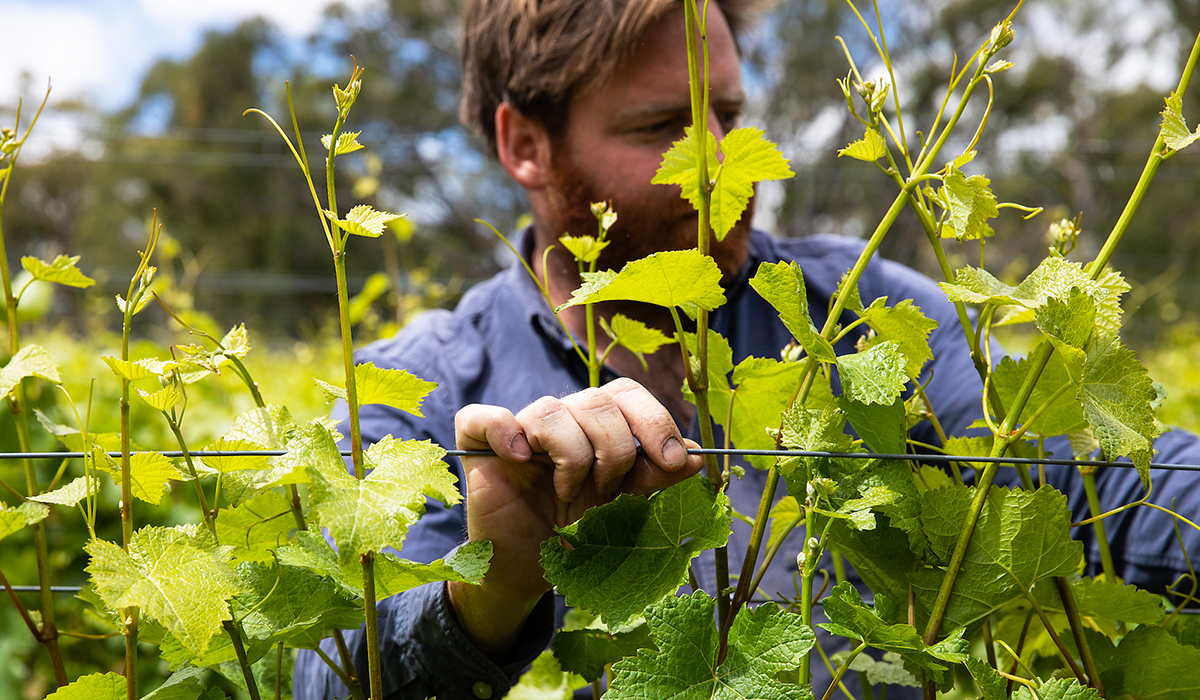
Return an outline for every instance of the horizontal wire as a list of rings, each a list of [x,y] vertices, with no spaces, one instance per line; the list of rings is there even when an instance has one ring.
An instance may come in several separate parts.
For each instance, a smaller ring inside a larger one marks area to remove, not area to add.
[[[914,460],[935,463],[959,462],[984,464],[995,463],[1005,465],[1110,466],[1122,468],[1136,468],[1132,462],[1112,462],[1101,460],[1082,460],[1051,458],[1031,458],[930,454],[898,454],[859,452],[855,453],[787,450],[761,450],[726,448],[690,448],[686,451],[692,455],[792,457],[906,461]],[[191,457],[276,457],[288,454],[285,450],[265,450],[219,451],[189,451]],[[0,452],[0,461],[19,459],[64,459],[83,458],[87,452]],[[1200,471],[1200,465],[1151,462],[1149,468],[1176,471]],[[446,456],[459,457],[495,457],[496,453],[490,450],[446,450]],[[185,456],[182,451],[162,451],[156,453],[165,457],[176,458]],[[121,456],[121,452],[107,452],[108,456],[116,458]],[[342,450],[338,453],[344,457],[352,455],[349,450]],[[131,452],[131,454],[155,454],[152,452]],[[645,452],[639,445],[638,452]]]

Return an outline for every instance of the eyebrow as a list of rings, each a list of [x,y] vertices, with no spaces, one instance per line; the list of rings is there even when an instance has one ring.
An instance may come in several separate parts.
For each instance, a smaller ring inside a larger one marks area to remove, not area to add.
[[[690,102],[658,102],[628,111],[618,110],[615,116],[620,120],[638,120],[653,121],[660,119],[673,117],[682,113],[690,114],[691,108]],[[719,97],[710,100],[710,107],[717,106],[735,105],[739,107],[745,104],[746,98],[744,91],[739,91],[736,95],[729,97]]]

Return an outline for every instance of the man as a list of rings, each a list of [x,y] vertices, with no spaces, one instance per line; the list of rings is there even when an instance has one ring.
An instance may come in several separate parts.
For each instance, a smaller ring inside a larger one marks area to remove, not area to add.
[[[426,419],[415,419],[378,405],[362,410],[364,440],[374,441],[386,434],[497,452],[497,457],[465,460],[455,468],[467,497],[467,508],[431,509],[410,534],[403,556],[429,562],[461,543],[464,521],[470,539],[491,539],[496,552],[482,586],[432,584],[389,599],[379,605],[385,698],[501,697],[523,667],[551,640],[555,609],[538,562],[539,544],[590,507],[623,492],[648,493],[698,472],[702,461],[683,450],[697,433],[694,411],[680,393],[684,371],[679,353],[662,351],[647,358],[648,369],[622,350],[612,352],[599,389],[584,390],[588,376],[546,304],[519,265],[468,292],[454,313],[432,312],[417,319],[395,339],[366,347],[356,359],[408,370],[440,385],[425,403]],[[609,269],[656,251],[694,246],[697,217],[675,188],[649,184],[664,152],[691,121],[682,5],[669,0],[473,0],[466,5],[464,25],[464,122],[483,133],[506,171],[527,192],[534,225],[522,238],[521,253],[546,280],[553,305],[566,301],[579,282],[575,263],[559,245],[543,262],[543,251],[565,232],[582,235],[595,230],[589,202],[610,200],[619,216],[600,267]],[[749,211],[724,241],[713,245],[729,301],[712,316],[712,326],[731,340],[735,362],[748,355],[773,356],[791,339],[773,311],[746,283],[760,261],[797,260],[804,271],[817,325],[841,275],[857,258],[859,245],[829,236],[779,242],[749,228]],[[926,391],[949,434],[961,434],[980,413],[981,388],[952,309],[932,281],[899,265],[875,260],[859,285],[863,298],[912,299],[941,325],[931,338],[935,371]],[[744,99],[736,40],[763,5],[755,0],[717,0],[709,10],[710,128],[718,138],[735,125]],[[1169,571],[1185,569],[1168,543],[1121,560],[1128,577],[1160,588]],[[346,695],[333,674],[306,652],[298,662],[294,688],[299,699]],[[1169,519],[1150,516],[1114,522],[1120,536],[1158,544],[1158,531],[1172,532]],[[1104,472],[1106,504],[1136,500],[1138,479],[1128,469]],[[751,469],[728,492],[737,511],[754,513],[764,475]],[[760,586],[766,594],[793,593],[792,565],[777,564]],[[735,522],[729,550],[735,568],[749,538],[748,528]],[[619,310],[667,330],[673,326],[655,309],[626,307]],[[1069,469],[1052,480],[1080,506],[1084,496]],[[366,676],[366,651],[360,634],[350,634],[350,647],[361,678]],[[713,591],[713,563],[707,554],[693,566],[701,585]],[[577,306],[563,314],[575,337],[585,337],[583,313]],[[823,690],[829,677],[817,660],[814,685]],[[838,352],[853,352],[853,339],[846,338]],[[798,552],[803,532],[788,540]],[[895,687],[889,697],[908,697]]]

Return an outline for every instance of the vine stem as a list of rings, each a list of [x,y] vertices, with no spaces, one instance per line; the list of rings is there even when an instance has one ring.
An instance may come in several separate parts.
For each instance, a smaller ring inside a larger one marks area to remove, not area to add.
[[[1099,517],[1102,512],[1094,474],[1095,467],[1079,467],[1089,507],[1089,511],[1094,520],[1092,524],[1097,545],[1100,552],[1102,567],[1105,574],[1109,581],[1115,582],[1117,578],[1115,565],[1107,538],[1107,534],[1104,519]]]
[[[368,658],[370,698],[383,698],[382,687],[380,653],[378,642],[378,615],[376,607],[376,597],[374,567],[375,555],[372,551],[361,555],[361,561],[364,583],[366,630],[368,645]]]
[[[833,694],[835,690],[841,683],[842,679],[852,663],[857,657],[867,646],[867,642],[863,642],[854,649],[838,669],[829,687],[823,696],[821,700],[831,700]]]
[[[236,623],[232,620],[226,620],[222,624],[232,641],[239,664],[250,695],[251,700],[261,700],[251,667]]]
[[[1054,579],[1058,594],[1062,602],[1069,621],[1071,630],[1084,665],[1084,669],[1092,685],[1101,697],[1105,698],[1106,694],[1100,678],[1100,674],[1089,646],[1083,629],[1082,620],[1072,593],[1070,583],[1066,577],[1055,577]]]
[[[706,18],[702,22],[695,0],[688,0],[684,4],[686,42],[688,55],[689,80],[692,114],[692,137],[697,144],[697,174],[700,205],[698,211],[697,249],[703,255],[709,255],[711,234],[710,225],[712,184],[709,180],[709,166],[707,156],[708,132],[708,52],[706,32]],[[698,377],[688,371],[692,392],[696,399],[697,416],[703,447],[715,447],[708,395],[708,332],[709,312],[701,308],[697,314],[697,354],[699,362]],[[730,585],[727,547],[721,547],[714,550],[716,596],[718,621],[730,617],[730,599],[727,591]],[[717,494],[721,493],[725,486],[716,455],[705,455],[706,474]],[[685,369],[690,366],[684,344]],[[722,635],[722,650],[725,645],[725,635]]]
[[[57,686],[65,686],[68,681],[58,644],[58,632],[56,624],[49,556],[44,522],[40,521],[32,525],[42,610],[42,630],[35,638],[44,645],[50,658]],[[0,187],[0,275],[5,301],[9,339],[10,357],[21,349],[17,313],[18,298],[13,294],[5,240],[2,224],[4,203],[15,166],[25,141],[36,124],[49,97],[49,87],[23,136],[9,156]],[[26,409],[27,405],[23,379],[18,381],[7,401],[9,409],[13,415],[21,450],[28,452],[31,448]],[[40,492],[32,459],[26,458],[22,462],[28,496],[33,496]],[[19,132],[20,123],[20,101],[18,104],[13,133]]]

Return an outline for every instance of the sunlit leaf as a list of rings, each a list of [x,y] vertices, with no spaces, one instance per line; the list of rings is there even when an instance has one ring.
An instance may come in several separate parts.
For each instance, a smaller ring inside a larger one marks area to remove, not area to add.
[[[832,346],[816,329],[809,313],[807,291],[801,269],[797,263],[767,263],[763,262],[750,282],[752,288],[778,311],[783,323],[808,354],[824,361],[833,362],[837,358]]]
[[[132,493],[138,499],[156,505],[160,502],[168,480],[180,480],[183,476],[170,460],[157,452],[149,451],[141,451],[130,455],[130,476]],[[111,475],[115,484],[121,484],[121,465],[102,448],[97,448],[92,451],[97,468]]]
[[[99,492],[101,485],[97,477],[80,476],[69,483],[53,491],[29,497],[30,500],[42,503],[66,506],[74,506],[80,501]]]
[[[111,609],[139,606],[142,613],[162,625],[194,654],[203,654],[213,636],[221,632],[221,621],[231,619],[228,600],[241,590],[229,565],[231,547],[218,546],[208,530],[198,525],[186,525],[173,528],[147,527],[137,531],[130,540],[127,553],[117,545],[102,539],[90,540],[84,547],[92,559],[87,567],[97,592]]]
[[[892,341],[897,343],[906,360],[905,371],[909,378],[916,378],[925,362],[934,358],[928,342],[929,334],[940,325],[922,313],[921,309],[910,300],[903,300],[891,307],[886,306],[887,297],[882,297],[874,300],[861,314],[876,335],[867,341],[868,346],[887,341]]]
[[[108,673],[95,673],[82,676],[73,682],[48,695],[45,700],[123,700],[127,697],[126,692],[126,679],[120,674],[110,672]]]
[[[368,237],[379,237],[383,232],[385,226],[391,221],[401,217],[402,215],[374,210],[371,206],[363,204],[355,207],[348,212],[345,219],[338,219],[336,213],[329,211],[325,211],[325,215],[337,227],[351,234]]]
[[[356,140],[362,131],[357,132],[343,132],[339,134],[338,139],[334,153],[334,156],[352,153],[365,147]],[[326,134],[321,137],[321,141],[322,147],[328,151],[332,143],[332,134]]]
[[[81,256],[73,256],[59,255],[50,264],[32,256],[26,256],[21,258],[22,267],[36,280],[60,284],[67,286],[79,288],[85,288],[95,284],[95,280],[84,275],[76,266]]]
[[[1200,138],[1200,125],[1194,133],[1189,129],[1182,113],[1182,97],[1173,90],[1165,100],[1165,106],[1162,112],[1161,134],[1168,148],[1177,151],[1182,150]]]
[[[382,440],[371,447],[366,456],[374,470],[362,481],[350,475],[328,432],[319,426],[310,425],[300,429],[313,440],[302,449],[309,460],[308,471],[311,478],[310,502],[321,523],[337,541],[340,561],[344,563],[358,560],[359,555],[369,552],[377,552],[386,547],[400,548],[408,529],[424,511],[426,494],[435,497],[450,505],[462,499],[453,484],[454,478],[441,460],[446,451],[428,442]]]
[[[55,383],[61,382],[57,366],[46,349],[36,344],[30,344],[20,349],[0,371],[0,396],[8,396],[21,380],[28,377],[39,377]]]
[[[154,377],[162,374],[163,361],[152,358],[146,358],[135,361],[124,361],[112,356],[102,356],[101,358],[118,377],[131,381]]]
[[[876,129],[866,128],[864,138],[853,142],[838,151],[838,157],[847,156],[861,161],[874,162],[887,155],[886,141]]]
[[[851,400],[867,404],[891,404],[901,395],[908,380],[908,376],[905,370],[907,360],[896,341],[884,341],[856,354],[839,356],[838,368],[842,383],[844,395]]]
[[[724,303],[725,299],[720,283],[721,273],[714,260],[694,249],[678,251],[664,251],[627,263],[619,273],[608,271],[583,274],[584,284],[574,291],[571,300],[558,307],[557,311],[579,304],[618,300],[637,301],[667,307],[694,304],[700,308],[712,310]]]
[[[586,264],[591,263],[598,259],[602,251],[609,245],[609,241],[601,241],[593,236],[578,236],[564,235],[559,238],[559,242],[571,253],[577,261]]]

